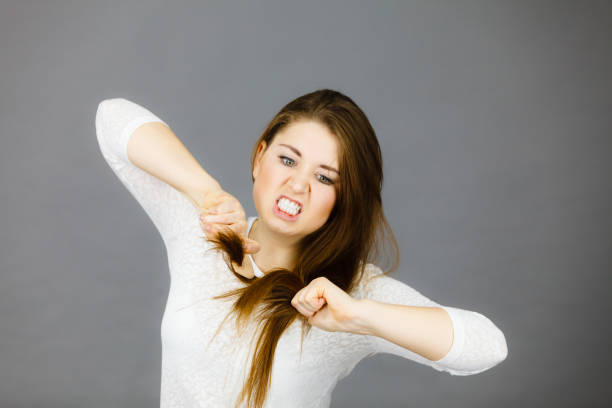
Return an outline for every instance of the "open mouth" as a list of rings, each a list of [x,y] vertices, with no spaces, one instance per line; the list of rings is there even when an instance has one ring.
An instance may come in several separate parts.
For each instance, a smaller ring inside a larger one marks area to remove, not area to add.
[[[282,213],[293,218],[301,213],[303,208],[301,204],[290,199],[285,196],[281,196],[276,200],[275,207]]]

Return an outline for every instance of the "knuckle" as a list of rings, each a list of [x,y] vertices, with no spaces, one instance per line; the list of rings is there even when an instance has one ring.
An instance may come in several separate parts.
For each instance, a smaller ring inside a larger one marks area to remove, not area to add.
[[[312,280],[314,281],[311,282],[316,282],[317,284],[322,283],[324,283],[326,279],[325,277],[318,277]]]

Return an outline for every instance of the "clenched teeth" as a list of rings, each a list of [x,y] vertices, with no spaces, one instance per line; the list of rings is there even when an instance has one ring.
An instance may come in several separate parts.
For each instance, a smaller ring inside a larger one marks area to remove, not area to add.
[[[301,208],[299,205],[285,198],[281,198],[278,202],[278,207],[282,209],[283,211],[293,215],[295,215],[300,212]]]

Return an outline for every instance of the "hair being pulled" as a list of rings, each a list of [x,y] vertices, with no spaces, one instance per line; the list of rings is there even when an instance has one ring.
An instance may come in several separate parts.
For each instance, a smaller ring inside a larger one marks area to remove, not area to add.
[[[238,407],[245,400],[248,407],[259,408],[263,406],[271,380],[272,368],[276,346],[283,332],[298,318],[302,323],[302,344],[311,327],[306,317],[300,314],[290,303],[296,293],[317,277],[325,277],[348,294],[355,287],[363,275],[366,263],[381,259],[379,248],[387,237],[393,251],[393,263],[388,272],[394,271],[399,263],[399,249],[390,227],[383,213],[381,195],[383,179],[381,151],[374,131],[362,110],[348,97],[337,91],[324,89],[301,96],[285,105],[274,117],[254,145],[251,156],[251,169],[255,161],[257,149],[262,142],[266,141],[266,149],[271,145],[277,132],[295,121],[309,120],[324,124],[337,139],[339,147],[339,182],[334,183],[336,200],[328,218],[323,226],[301,239],[298,245],[294,269],[277,268],[266,271],[264,277],[249,279],[237,273],[233,265],[241,266],[245,258],[244,239],[231,229],[223,229],[209,239],[215,248],[223,253],[228,267],[245,286],[215,297],[215,299],[236,297],[229,315],[236,316],[236,326],[241,336],[249,320],[257,323],[258,332],[255,341],[252,363],[248,376],[234,407]]]

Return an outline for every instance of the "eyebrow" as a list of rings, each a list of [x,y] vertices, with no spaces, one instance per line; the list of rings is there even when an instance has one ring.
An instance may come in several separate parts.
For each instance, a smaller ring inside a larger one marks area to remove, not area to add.
[[[292,146],[287,144],[280,143],[277,145],[282,146],[284,146],[292,150],[297,156],[301,158],[302,157],[300,151],[296,148]],[[327,170],[333,171],[339,174],[339,172],[338,170],[334,168],[324,164],[320,164],[319,166]]]

